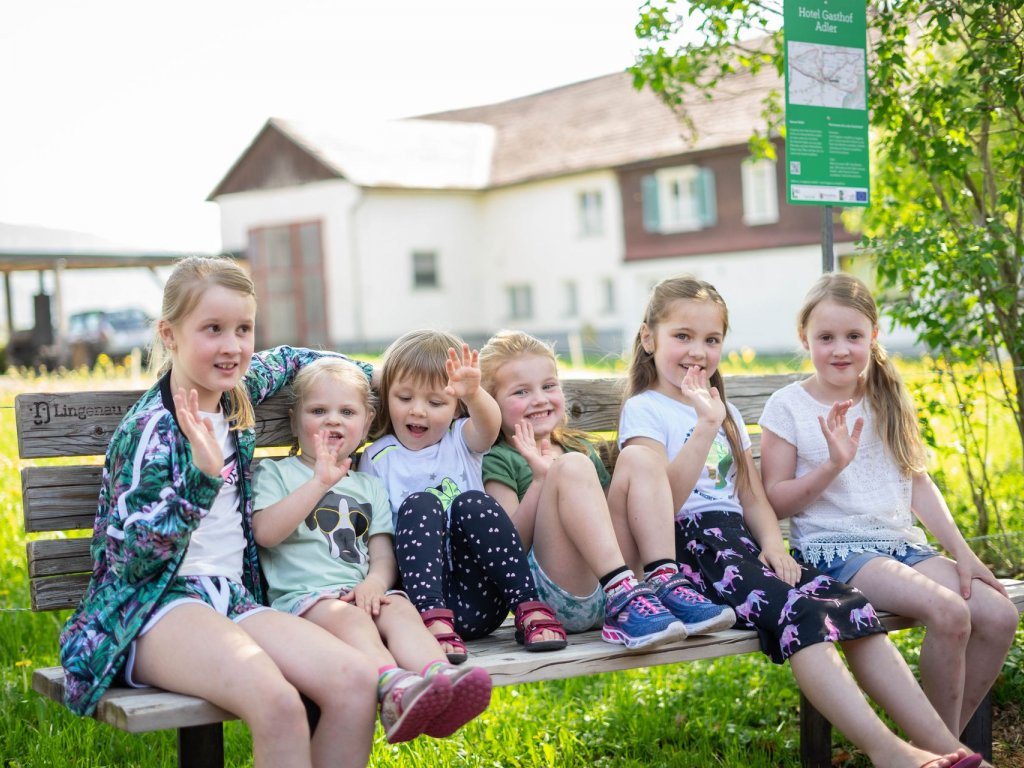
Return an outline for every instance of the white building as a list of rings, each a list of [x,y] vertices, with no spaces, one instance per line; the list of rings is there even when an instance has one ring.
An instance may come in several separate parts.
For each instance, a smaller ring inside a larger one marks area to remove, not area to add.
[[[635,91],[628,73],[610,75],[502,103],[374,125],[309,126],[271,118],[209,196],[221,207],[223,250],[247,256],[261,297],[261,342],[324,345],[351,351],[380,349],[406,330],[428,326],[450,329],[478,345],[498,328],[517,327],[558,342],[561,352],[572,335],[593,350],[616,354],[628,346],[638,326],[649,287],[662,277],[686,271],[714,283],[729,304],[731,331],[726,345],[775,352],[796,350],[794,318],[805,292],[821,270],[821,207],[785,205],[782,142],[777,141],[778,162],[750,163],[746,142],[759,114],[764,90],[780,85],[773,73],[738,77],[721,86],[715,99],[691,108],[698,134],[688,139],[677,117],[652,93]],[[851,253],[853,238],[836,220],[835,237],[839,254]]]

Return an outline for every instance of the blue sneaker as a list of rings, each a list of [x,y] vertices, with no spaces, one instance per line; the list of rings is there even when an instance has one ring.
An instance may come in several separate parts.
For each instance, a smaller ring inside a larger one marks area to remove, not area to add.
[[[695,590],[687,577],[681,573],[671,575],[655,576],[649,583],[664,607],[685,626],[688,635],[705,634],[727,629],[733,626],[736,620],[735,613],[731,607],[714,603]]]
[[[607,600],[602,638],[609,643],[621,644],[632,650],[684,638],[687,634],[685,627],[662,605],[651,586],[639,585],[629,589],[624,589]]]

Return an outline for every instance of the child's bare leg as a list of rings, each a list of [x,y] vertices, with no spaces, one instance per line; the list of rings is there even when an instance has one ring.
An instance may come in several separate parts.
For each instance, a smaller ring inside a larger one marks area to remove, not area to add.
[[[927,629],[921,648],[920,667],[921,687],[948,728],[959,733],[966,670],[965,655],[970,635],[970,614],[967,604],[958,594],[921,572],[889,558],[878,557],[871,560],[849,582],[862,591],[875,608],[918,619]]]
[[[377,672],[369,657],[340,641],[325,630],[309,621],[278,612],[267,611],[259,613],[244,621],[241,625],[273,659],[287,679],[320,707],[320,718],[311,742],[313,766],[360,768],[368,763],[377,713]]]
[[[409,600],[399,595],[391,595],[389,599],[389,603],[382,605],[379,616],[375,618],[376,631],[400,667],[420,674],[426,665],[436,661],[446,661],[445,651],[424,624],[415,608]]]
[[[961,733],[999,674],[1008,652],[1012,645],[1019,620],[1017,610],[1007,598],[980,580],[973,580],[971,587],[971,595],[967,602],[971,623],[970,637],[965,653],[965,671],[962,701],[957,733]],[[934,557],[920,563],[914,569],[957,594],[959,589],[959,580],[954,563],[946,558]]]
[[[317,602],[304,613],[301,617],[313,622],[344,642],[371,658],[375,665],[375,669],[396,663],[394,657],[385,646],[373,620],[365,611],[352,604],[336,599],[325,599]],[[422,625],[417,613],[417,621]]]
[[[869,757],[873,765],[879,768],[915,768],[927,764],[929,768],[934,768],[930,761],[941,756],[914,746],[904,741],[886,727],[876,714],[864,696],[850,672],[843,663],[838,652],[831,643],[817,643],[795,652],[789,660],[792,671],[801,689],[817,710]],[[934,766],[949,765],[956,760],[936,762]]]
[[[625,561],[619,548],[603,490],[592,462],[583,454],[570,452],[559,457],[548,472],[538,504],[533,545],[534,555],[546,574],[566,591],[578,595],[590,595],[597,586],[599,577],[624,565]]]
[[[883,708],[914,744],[939,753],[952,752],[963,746],[933,708],[898,650],[884,634],[877,634],[841,643],[847,661],[860,687],[878,704]]]
[[[627,446],[620,453],[616,463],[613,479],[608,491],[608,504],[619,546],[630,568],[642,578],[644,564],[666,559],[675,560],[674,508],[671,491],[661,458],[653,451],[643,446]]]
[[[244,629],[205,606],[187,604],[174,607],[144,636],[138,640],[134,676],[138,681],[170,690],[202,697],[238,715],[248,724],[253,736],[254,765],[260,768],[266,766],[307,767],[313,765],[309,731],[304,708],[296,688],[258,639],[259,629],[256,620],[270,612],[252,616],[242,622],[251,624]],[[355,718],[366,720],[356,744],[370,741],[373,725],[372,684],[364,686],[353,685],[354,702],[361,700],[360,692],[369,695],[368,718]],[[330,646],[319,645],[310,652],[325,651],[341,644],[327,636]],[[250,634],[249,628],[257,629],[257,636]]]

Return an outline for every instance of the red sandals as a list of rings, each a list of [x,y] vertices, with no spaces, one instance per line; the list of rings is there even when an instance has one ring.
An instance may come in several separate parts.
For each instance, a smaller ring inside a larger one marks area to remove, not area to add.
[[[550,606],[543,602],[537,601],[527,601],[515,606],[515,638],[518,643],[524,645],[524,649],[528,651],[544,651],[564,649],[567,645],[566,632],[562,624],[556,617]],[[561,638],[544,640],[539,637],[546,630],[558,634]]]
[[[447,626],[449,631],[433,635],[440,644],[448,644],[453,650],[446,654],[449,664],[461,664],[467,660],[468,655],[464,641],[455,631],[454,624],[454,614],[452,610],[444,608],[435,608],[421,612],[420,616],[426,626],[429,630],[435,622],[440,622]]]

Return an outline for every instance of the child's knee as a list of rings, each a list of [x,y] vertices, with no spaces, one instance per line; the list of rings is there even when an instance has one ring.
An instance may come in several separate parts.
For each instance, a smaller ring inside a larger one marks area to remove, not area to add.
[[[576,487],[581,483],[594,482],[599,482],[596,469],[590,458],[584,454],[577,452],[569,452],[557,458],[552,467],[560,483],[569,483]]]
[[[976,607],[970,602],[972,622],[976,632],[1007,640],[1008,644],[1012,642],[1020,621],[1020,616],[1015,605],[1011,601],[1000,594],[996,592],[980,606]],[[974,589],[982,588],[989,589],[975,582]]]
[[[938,604],[926,621],[926,625],[929,630],[966,642],[970,637],[972,625],[971,609],[966,601],[958,595],[950,591]]]

